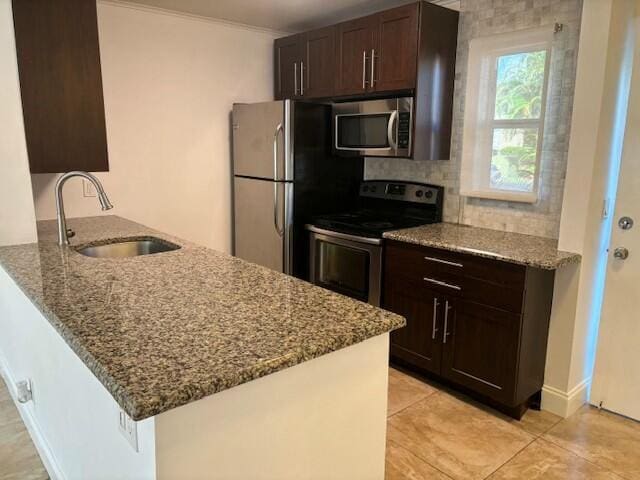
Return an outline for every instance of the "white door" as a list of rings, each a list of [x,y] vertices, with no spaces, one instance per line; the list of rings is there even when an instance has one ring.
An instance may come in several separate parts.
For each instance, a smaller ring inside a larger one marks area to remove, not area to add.
[[[623,144],[616,202],[612,228],[604,299],[600,325],[591,401],[595,405],[601,404],[603,408],[632,418],[640,420],[640,29],[640,19],[637,9],[634,24],[636,33],[630,96]]]

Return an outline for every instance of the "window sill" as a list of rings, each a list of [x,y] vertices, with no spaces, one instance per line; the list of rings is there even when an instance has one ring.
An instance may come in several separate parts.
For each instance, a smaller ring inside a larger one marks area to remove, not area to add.
[[[514,192],[500,191],[495,191],[491,190],[487,191],[473,190],[467,190],[461,189],[460,194],[462,196],[494,200],[509,201],[509,202],[526,203],[532,204],[537,202],[539,196],[535,193]]]

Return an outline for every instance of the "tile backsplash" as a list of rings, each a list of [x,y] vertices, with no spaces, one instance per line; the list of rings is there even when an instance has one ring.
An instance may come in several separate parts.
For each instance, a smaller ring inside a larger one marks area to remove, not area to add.
[[[444,221],[554,238],[558,237],[568,150],[577,54],[582,4],[582,0],[462,0],[457,52],[451,157],[450,161],[426,161],[399,159],[367,158],[365,162],[365,178],[420,181],[445,186]],[[554,35],[547,109],[541,159],[539,198],[535,204],[528,204],[463,197],[459,195],[460,168],[469,41],[477,37],[545,26],[552,29],[555,23],[563,24],[562,31]]]

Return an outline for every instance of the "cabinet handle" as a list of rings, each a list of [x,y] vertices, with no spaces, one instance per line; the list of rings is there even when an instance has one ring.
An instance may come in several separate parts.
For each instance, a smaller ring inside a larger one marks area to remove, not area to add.
[[[375,53],[375,49],[371,49],[371,75],[370,84],[372,88],[373,88],[375,80],[374,71],[375,73],[375,57],[376,59]]]
[[[305,62],[301,61],[300,66],[300,95],[303,96],[304,96],[304,72],[303,74],[304,68],[304,63]]]
[[[461,289],[462,291],[462,287],[441,281],[426,277],[424,277],[423,280],[430,283],[449,288],[460,291]]]
[[[444,324],[443,340],[443,344],[447,344],[447,338],[450,334],[448,331],[448,313],[451,308],[449,304],[449,303],[448,299],[445,303]]]
[[[437,331],[436,325],[437,313],[437,309],[439,305],[439,302],[437,298],[434,298],[433,305],[433,316],[432,321],[433,319],[432,330],[432,340],[435,340]]]
[[[297,62],[294,62],[294,95],[297,95],[298,93],[298,66]]]
[[[428,261],[434,262],[456,267],[463,268],[463,264],[449,261],[433,257],[425,256],[424,259]]]
[[[363,55],[362,74],[362,89],[366,91],[366,86],[367,82],[366,77],[366,62],[367,58],[366,51],[363,51]]]

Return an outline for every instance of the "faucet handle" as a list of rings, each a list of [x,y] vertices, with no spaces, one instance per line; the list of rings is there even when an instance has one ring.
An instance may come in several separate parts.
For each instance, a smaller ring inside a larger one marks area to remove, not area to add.
[[[67,238],[71,238],[75,236],[76,235],[75,231],[70,228],[67,228],[66,230]]]

